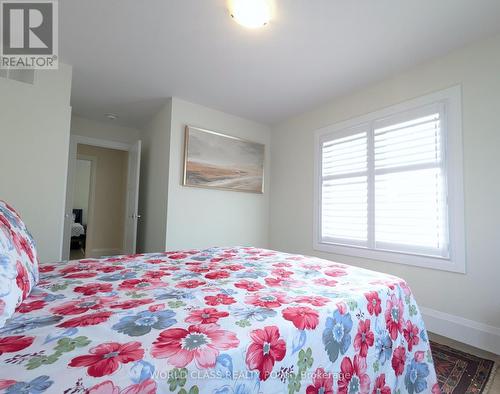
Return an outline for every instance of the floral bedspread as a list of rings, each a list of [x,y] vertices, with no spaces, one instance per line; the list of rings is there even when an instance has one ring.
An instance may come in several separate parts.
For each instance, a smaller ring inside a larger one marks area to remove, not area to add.
[[[404,281],[396,277],[315,258],[252,248],[214,248],[212,249],[114,257],[100,260],[91,259],[40,265],[40,283],[0,331],[0,390],[9,393],[168,393],[189,394],[304,393],[311,394],[356,393],[439,393],[428,340],[420,313],[410,290]]]

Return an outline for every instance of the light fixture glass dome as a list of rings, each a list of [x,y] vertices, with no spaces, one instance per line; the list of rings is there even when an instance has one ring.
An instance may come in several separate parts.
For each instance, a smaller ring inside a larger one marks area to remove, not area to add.
[[[271,0],[229,0],[229,8],[231,15],[236,22],[245,27],[250,28],[258,28],[264,26],[271,20],[272,8]]]

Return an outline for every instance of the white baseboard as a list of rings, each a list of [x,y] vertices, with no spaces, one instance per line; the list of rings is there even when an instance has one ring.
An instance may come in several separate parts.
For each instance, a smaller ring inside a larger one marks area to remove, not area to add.
[[[92,249],[90,250],[86,253],[87,257],[94,258],[98,258],[102,256],[110,256],[121,255],[123,254],[123,250],[119,249],[111,249],[104,248],[100,249]]]
[[[424,307],[419,307],[423,316],[425,324],[427,330],[436,334],[450,338],[455,340],[495,354],[500,355],[500,328],[481,323],[454,315],[449,314],[428,308]]]

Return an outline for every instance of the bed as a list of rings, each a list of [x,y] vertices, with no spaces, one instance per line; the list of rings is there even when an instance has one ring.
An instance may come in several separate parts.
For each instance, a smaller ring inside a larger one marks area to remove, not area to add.
[[[78,238],[83,235],[85,235],[85,230],[84,226],[80,223],[73,222],[72,224],[71,231],[71,237]]]
[[[40,277],[37,285],[0,330],[0,389],[8,393],[26,392],[41,393],[176,393],[181,394],[214,393],[221,394],[272,393],[439,393],[428,339],[422,318],[414,298],[405,281],[397,277],[316,258],[248,247],[180,251],[44,264],[39,265]]]
[[[74,237],[80,237],[80,236],[85,234],[85,229],[83,225],[83,209],[73,209],[72,212],[73,218],[71,230],[71,236]]]

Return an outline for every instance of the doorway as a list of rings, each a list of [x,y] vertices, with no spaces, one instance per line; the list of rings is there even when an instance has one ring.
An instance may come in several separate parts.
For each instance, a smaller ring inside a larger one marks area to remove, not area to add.
[[[71,136],[69,172],[66,204],[63,253],[63,259],[98,258],[108,256],[136,253],[137,220],[141,217],[137,214],[140,162],[140,142],[130,145],[78,136]]]

